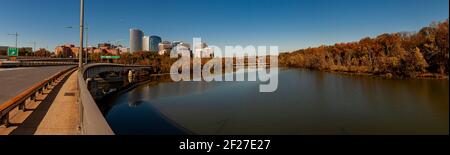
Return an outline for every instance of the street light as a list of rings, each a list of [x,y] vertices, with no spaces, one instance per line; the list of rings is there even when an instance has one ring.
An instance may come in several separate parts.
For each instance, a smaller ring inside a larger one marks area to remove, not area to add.
[[[79,53],[79,67],[80,71],[83,65],[82,58],[84,48],[83,47],[84,31],[84,0],[80,0],[80,49],[81,51]]]
[[[84,28],[84,29],[86,32],[86,38],[85,36],[86,40],[86,44],[85,42],[87,50],[86,51],[85,60],[85,64],[89,63],[88,62],[88,56],[89,48],[88,50],[89,46],[89,41],[88,43],[89,35],[89,31],[88,33],[89,28],[87,27]],[[65,26],[64,28],[72,29],[75,27],[70,26]]]
[[[15,40],[15,48],[18,48],[18,38],[19,34],[17,32],[13,34],[9,34],[7,35],[12,35],[16,37]]]
[[[33,48],[32,52],[37,51],[36,48],[36,41],[34,41],[30,43],[33,44]]]

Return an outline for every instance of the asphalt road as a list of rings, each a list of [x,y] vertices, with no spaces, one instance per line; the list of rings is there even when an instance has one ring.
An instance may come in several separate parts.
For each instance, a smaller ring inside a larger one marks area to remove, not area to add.
[[[25,90],[31,87],[35,84],[44,80],[57,73],[66,69],[70,68],[72,66],[52,66],[50,67],[40,67],[18,68],[0,68],[0,105],[12,98],[16,96]]]

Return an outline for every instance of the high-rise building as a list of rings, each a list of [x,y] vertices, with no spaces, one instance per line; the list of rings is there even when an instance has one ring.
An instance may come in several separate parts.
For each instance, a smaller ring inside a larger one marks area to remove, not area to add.
[[[149,51],[152,52],[159,52],[159,45],[162,41],[162,38],[158,36],[150,36],[150,47]]]
[[[142,46],[143,46],[142,50],[145,51],[150,51],[150,37],[148,36],[144,36],[143,38],[143,42]]]
[[[130,29],[130,52],[135,52],[142,51],[143,49],[143,38],[144,34],[143,31],[142,31],[138,29]]]

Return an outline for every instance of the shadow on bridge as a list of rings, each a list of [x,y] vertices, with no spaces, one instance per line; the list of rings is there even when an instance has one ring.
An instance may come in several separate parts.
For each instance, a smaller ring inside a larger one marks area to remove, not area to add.
[[[50,108],[53,102],[64,84],[70,76],[66,76],[59,82],[55,85],[43,100],[39,104],[36,109],[32,109],[33,111],[30,116],[26,118],[24,122],[17,127],[14,131],[9,134],[12,135],[34,135],[37,130],[40,124],[43,120]]]

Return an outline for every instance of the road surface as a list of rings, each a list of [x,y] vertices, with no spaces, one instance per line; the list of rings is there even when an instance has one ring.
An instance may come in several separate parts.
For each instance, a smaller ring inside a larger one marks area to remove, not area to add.
[[[19,68],[0,68],[0,105],[12,98],[16,96],[25,90],[31,87],[35,84],[46,79],[55,74],[69,68],[73,66],[52,66],[50,67],[41,67]]]

